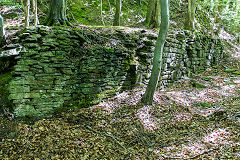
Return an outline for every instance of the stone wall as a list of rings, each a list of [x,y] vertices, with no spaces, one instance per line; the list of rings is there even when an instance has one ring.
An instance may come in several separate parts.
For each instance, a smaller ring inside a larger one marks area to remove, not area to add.
[[[182,78],[184,76],[188,77],[192,73],[200,73],[204,71],[209,67],[217,65],[222,60],[223,56],[223,44],[221,39],[215,39],[206,35],[192,35],[188,32],[175,32],[176,34],[168,36],[167,40],[164,50],[164,56],[162,76],[162,86],[173,82],[178,79]]]
[[[9,98],[15,106],[14,111],[17,116],[41,117],[53,112],[54,110],[63,106],[75,105],[86,106],[98,103],[104,98],[111,96],[125,89],[130,89],[138,85],[142,86],[146,85],[150,76],[154,47],[157,36],[157,33],[149,30],[114,27],[81,27],[73,29],[68,28],[39,26],[37,27],[31,27],[16,34],[20,38],[14,42],[20,44],[22,48],[18,56],[16,57],[17,63],[14,67],[13,78],[9,84]],[[164,50],[164,59],[162,76],[163,84],[170,83],[192,72],[198,72],[202,71],[212,64],[218,63],[222,56],[221,41],[202,36],[192,37],[183,32],[177,32],[170,29],[167,39],[166,46]],[[215,46],[209,43],[214,42]]]

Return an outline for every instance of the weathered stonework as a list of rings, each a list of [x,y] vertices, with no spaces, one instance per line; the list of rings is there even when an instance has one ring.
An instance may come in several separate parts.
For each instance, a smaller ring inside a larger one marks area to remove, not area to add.
[[[57,108],[71,104],[86,106],[100,102],[102,99],[113,95],[125,89],[130,89],[138,85],[146,85],[150,76],[154,47],[157,36],[157,33],[142,29],[135,29],[116,27],[84,27],[76,29],[39,26],[30,28],[17,33],[19,38],[15,43],[19,43],[23,47],[17,57],[17,63],[14,67],[13,78],[9,84],[8,89],[10,93],[9,98],[15,106],[14,111],[17,116],[41,117],[53,112]],[[177,32],[173,30],[169,32],[164,51],[164,56],[162,75],[162,81],[164,85],[172,82],[191,72],[201,72],[209,66],[217,64],[222,57],[222,49],[221,41],[213,39],[209,37],[198,36],[197,38],[191,38],[183,32]],[[210,42],[214,42],[215,46],[213,46]]]

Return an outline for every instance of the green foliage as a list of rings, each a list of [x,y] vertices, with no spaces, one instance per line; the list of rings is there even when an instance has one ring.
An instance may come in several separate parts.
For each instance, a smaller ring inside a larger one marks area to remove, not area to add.
[[[240,75],[240,72],[238,71],[232,73],[235,74]]]
[[[1,5],[4,6],[13,6],[20,7],[21,5],[17,2],[14,0],[0,0],[0,7]]]
[[[110,53],[113,53],[114,49],[113,48],[105,47],[103,48]]]
[[[203,102],[200,102],[200,105],[205,108],[211,108],[213,106],[211,104]]]
[[[208,77],[203,77],[202,79],[206,81],[210,81],[212,79]]]
[[[223,27],[228,31],[234,34],[238,34],[239,33],[240,25],[240,4],[238,1],[234,0],[207,0],[205,1],[199,1],[200,9],[198,6],[198,12],[199,20],[204,23],[201,23],[201,26],[202,25],[209,29],[214,29],[213,23],[215,23]]]
[[[237,70],[234,68],[227,68],[226,67],[225,72],[233,72]]]
[[[206,86],[204,86],[204,85],[199,83],[194,80],[191,80],[191,83],[193,87],[200,88],[206,88]]]
[[[81,1],[75,0],[71,0],[69,1],[68,2],[68,17],[71,21],[76,22],[77,20],[80,24],[91,25],[103,25],[101,14],[101,1],[93,1],[85,0]],[[129,1],[123,1],[122,6],[122,10],[121,19],[122,25],[132,25],[139,21],[140,21],[145,17],[147,5],[147,1],[146,0],[138,1],[133,1],[127,0]],[[105,25],[110,26],[114,23],[113,22],[115,11],[115,5],[116,5],[114,0],[103,0],[102,3],[102,12],[103,20]]]

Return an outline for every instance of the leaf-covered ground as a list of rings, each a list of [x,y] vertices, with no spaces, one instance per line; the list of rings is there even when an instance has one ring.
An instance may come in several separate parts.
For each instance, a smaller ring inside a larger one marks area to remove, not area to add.
[[[205,73],[180,80],[176,82],[169,88],[163,91],[156,92],[154,96],[154,104],[151,106],[142,106],[139,101],[145,90],[138,88],[130,91],[126,91],[99,104],[89,108],[73,109],[41,120],[28,122],[15,120],[11,117],[7,118],[0,116],[0,159],[66,159],[176,159],[232,159],[230,158],[240,159],[240,142],[239,138],[240,120],[240,91],[239,60],[229,59],[217,67],[208,69]]]

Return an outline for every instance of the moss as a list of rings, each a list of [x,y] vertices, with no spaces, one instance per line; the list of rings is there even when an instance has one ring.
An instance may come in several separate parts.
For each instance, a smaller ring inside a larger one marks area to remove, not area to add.
[[[235,72],[232,73],[235,74],[240,75],[240,71],[237,71]]]
[[[133,54],[129,56],[131,57],[125,61],[126,63],[124,66],[125,69],[128,70],[130,69],[130,66],[137,63],[136,56],[135,58]]]
[[[224,72],[233,72],[237,70],[238,69],[232,68],[228,68],[224,70],[226,71]]]
[[[120,89],[120,86],[119,88],[110,90],[106,90],[98,94],[92,95],[86,95],[81,97],[83,98],[80,98],[78,105],[80,107],[88,107],[92,105],[98,104],[99,103],[104,99],[108,98],[115,95]]]
[[[200,88],[205,88],[207,87],[202,84],[198,83],[194,80],[191,80],[191,83],[193,87]]]
[[[202,79],[206,81],[210,81],[212,79],[208,77],[203,77]]]
[[[110,90],[108,90],[104,91],[99,94],[98,93],[98,97],[99,101],[101,101],[105,98],[108,98],[114,95],[119,91],[121,87],[118,87],[118,88]]]
[[[211,108],[213,106],[211,104],[202,102],[203,103],[200,103],[201,106],[205,108]]]
[[[0,94],[1,92],[0,97],[0,111],[4,108],[1,108],[1,107],[8,108],[11,112],[12,110],[13,109],[9,107],[12,107],[11,103],[8,99],[9,94],[8,89],[8,85],[12,78],[12,76],[11,72],[6,72],[8,73],[0,74]]]
[[[93,99],[92,99],[88,96],[86,96],[80,100],[79,99],[79,103],[78,106],[81,107],[88,107],[93,103]]]

